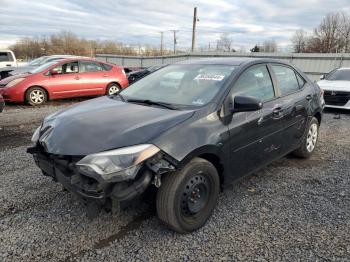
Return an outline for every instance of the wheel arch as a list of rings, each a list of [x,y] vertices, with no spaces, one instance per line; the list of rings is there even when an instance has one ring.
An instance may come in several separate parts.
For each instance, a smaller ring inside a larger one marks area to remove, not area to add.
[[[319,126],[321,124],[322,116],[323,115],[319,112],[316,112],[314,115],[314,117],[318,120]]]
[[[116,84],[121,88],[122,88],[120,83],[117,81],[113,81],[109,82],[106,86],[106,91],[108,87],[112,84]]]
[[[180,168],[184,166],[192,160],[193,158],[198,157],[206,160],[212,164],[213,164],[217,171],[219,175],[220,183],[222,186],[224,183],[224,162],[221,156],[220,151],[218,147],[213,145],[208,145],[196,149],[192,151],[181,161],[180,162]]]

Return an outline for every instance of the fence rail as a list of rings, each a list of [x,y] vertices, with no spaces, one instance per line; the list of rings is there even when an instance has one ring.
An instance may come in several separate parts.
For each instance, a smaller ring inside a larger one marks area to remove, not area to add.
[[[97,54],[96,58],[101,61],[104,61],[120,65],[124,67],[147,67],[155,65],[170,64],[185,60],[213,57],[244,57],[267,58],[272,58],[286,61],[296,66],[308,75],[312,80],[318,80],[320,75],[327,73],[336,68],[343,67],[350,67],[350,54],[348,53],[335,54],[305,53],[249,53],[241,53],[237,52],[233,53],[223,52],[203,52],[201,53],[191,53],[163,56],[144,57],[142,56],[128,56],[105,54]]]

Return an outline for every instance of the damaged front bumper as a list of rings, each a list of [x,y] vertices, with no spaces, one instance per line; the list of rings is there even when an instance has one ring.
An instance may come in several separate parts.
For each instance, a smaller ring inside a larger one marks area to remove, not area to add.
[[[160,175],[165,172],[173,171],[175,167],[167,161],[163,159],[164,154],[160,153],[148,160],[135,170],[136,174],[134,174],[132,179],[117,181],[105,180],[97,174],[94,176],[82,173],[76,165],[84,156],[62,156],[46,153],[44,149],[39,146],[27,148],[27,152],[33,155],[36,164],[42,171],[45,176],[51,177],[56,181],[62,184],[64,188],[78,196],[88,208],[87,213],[89,217],[93,217],[97,215],[99,210],[104,207],[113,211],[113,207],[118,206],[120,202],[126,202],[135,198],[145,192],[152,183],[156,186],[160,186]],[[120,173],[121,177],[127,177]]]

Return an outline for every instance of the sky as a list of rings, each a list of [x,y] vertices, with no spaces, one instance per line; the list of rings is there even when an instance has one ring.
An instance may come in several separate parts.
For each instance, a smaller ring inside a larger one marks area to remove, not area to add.
[[[178,47],[183,49],[190,48],[192,31],[193,9],[196,5],[199,20],[197,24],[197,47],[203,47],[214,46],[221,33],[229,33],[233,41],[233,46],[238,50],[251,48],[256,44],[260,44],[266,40],[274,40],[282,48],[290,48],[290,38],[296,30],[301,28],[311,32],[328,12],[339,11],[350,13],[350,0],[207,0],[187,1],[183,0],[69,0],[0,0],[0,48],[5,48],[22,37],[48,36],[63,30],[70,31],[81,37],[89,39],[118,41],[133,45],[160,45],[160,32],[164,31],[164,46],[172,49],[173,37],[171,30],[179,30],[177,37]]]

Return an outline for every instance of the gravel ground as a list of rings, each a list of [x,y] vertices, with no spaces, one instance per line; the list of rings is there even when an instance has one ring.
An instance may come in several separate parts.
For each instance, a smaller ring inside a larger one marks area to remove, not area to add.
[[[158,221],[152,204],[140,203],[116,215],[102,213],[99,217],[93,220],[87,220],[83,209],[74,197],[48,178],[41,175],[30,156],[24,152],[29,144],[31,134],[44,116],[77,101],[65,101],[38,108],[33,108],[22,106],[10,106],[0,116],[0,201],[0,261],[52,260],[57,261],[70,261],[74,260],[91,261],[101,260],[110,261],[122,260],[127,261],[140,260],[144,261],[165,260],[202,260],[206,261],[221,260],[275,261],[279,260],[350,261],[350,114],[343,112],[326,112],[321,128],[320,139],[316,153],[308,160],[301,160],[288,156],[272,164],[255,174],[242,180],[220,195],[219,202],[213,216],[203,228],[191,234],[183,235],[172,232]]]

